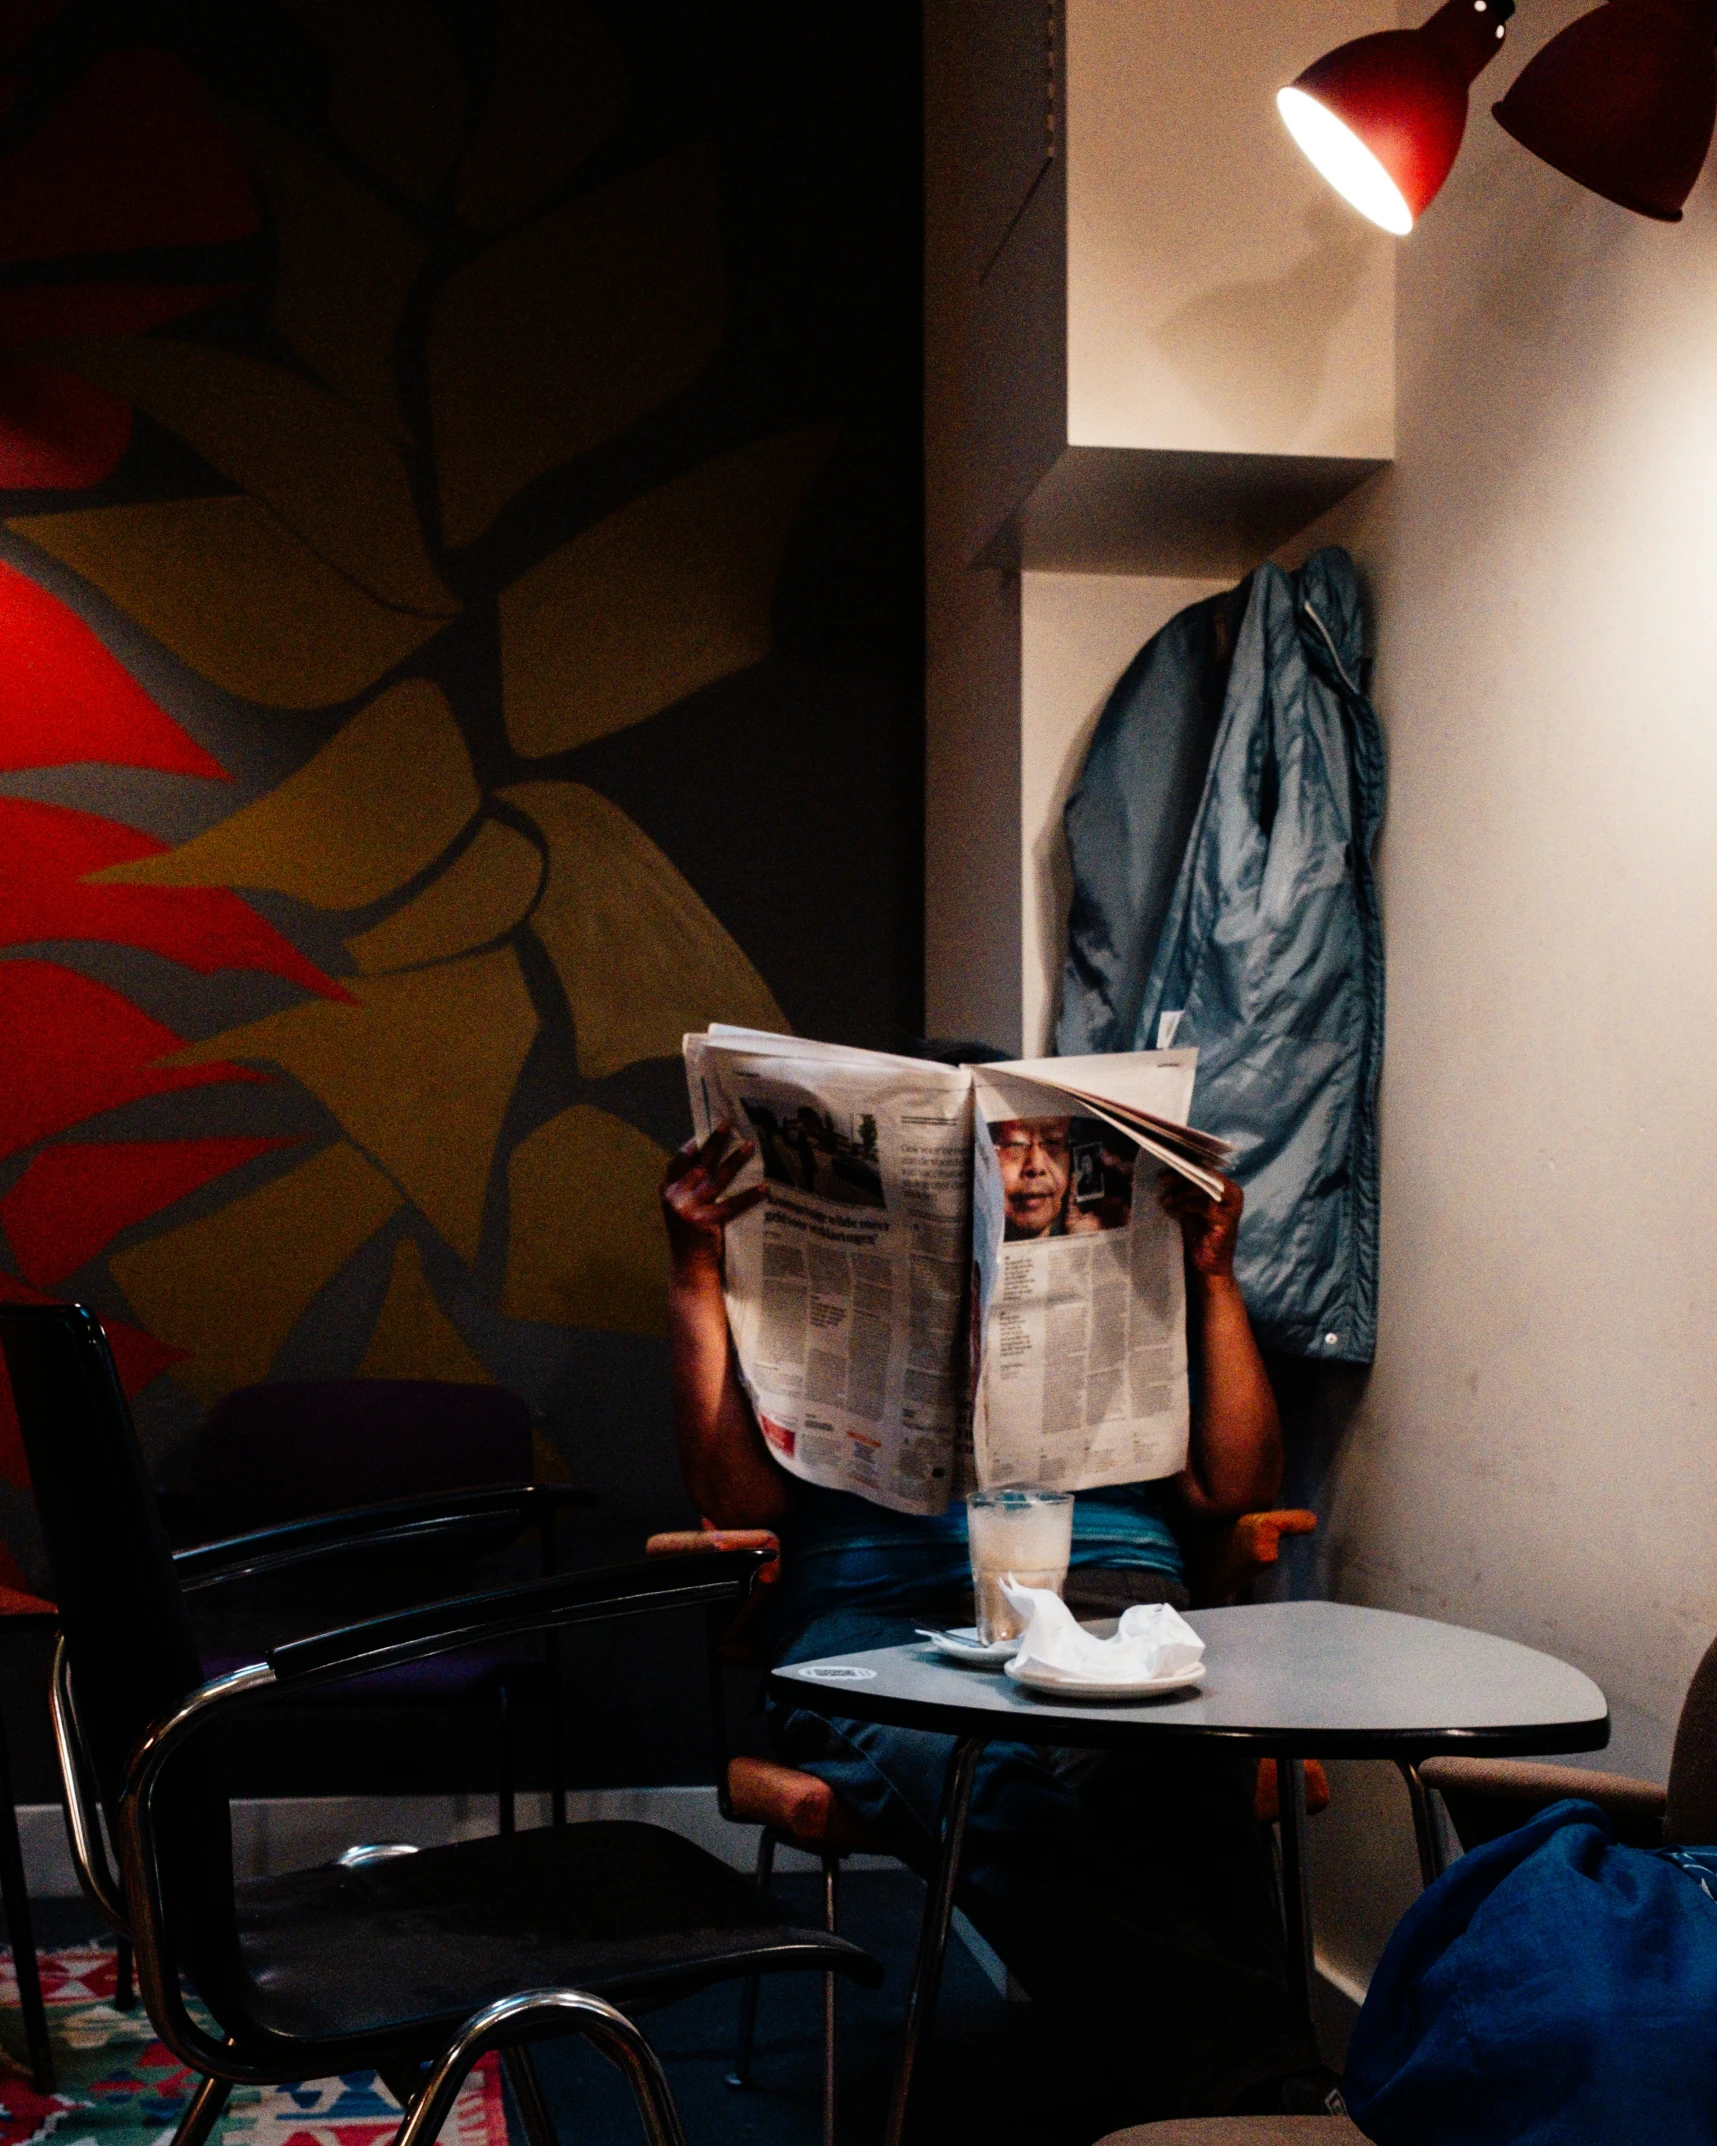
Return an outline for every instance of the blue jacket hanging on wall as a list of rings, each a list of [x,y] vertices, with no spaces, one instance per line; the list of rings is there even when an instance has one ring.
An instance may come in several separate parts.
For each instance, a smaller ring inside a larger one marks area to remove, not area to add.
[[[1247,1204],[1236,1269],[1262,1343],[1285,1353],[1344,1362],[1370,1362],[1375,1344],[1378,1214],[1376,1095],[1384,1028],[1384,952],[1372,857],[1386,791],[1381,730],[1362,683],[1359,587],[1347,553],[1326,548],[1294,576],[1267,565],[1251,576],[1211,739],[1213,694],[1236,604],[1220,598],[1182,613],[1141,653],[1107,704],[1065,818],[1074,888],[1056,1049],[1068,1053],[1196,1044],[1200,1052],[1194,1121],[1234,1142]]]

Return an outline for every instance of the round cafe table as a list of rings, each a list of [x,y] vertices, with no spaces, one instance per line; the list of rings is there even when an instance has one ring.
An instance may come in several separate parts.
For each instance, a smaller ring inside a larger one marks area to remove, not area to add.
[[[902,2146],[915,2067],[935,2011],[977,1759],[991,1739],[1097,1749],[1130,1749],[1206,1737],[1241,1743],[1278,1759],[1284,1903],[1290,1977],[1297,2002],[1310,2014],[1312,1933],[1306,1882],[1302,1760],[1308,1757],[1381,1758],[1400,1766],[1411,1791],[1422,1872],[1428,1884],[1442,1866],[1441,1837],[1417,1769],[1432,1754],[1527,1755],[1597,1750],[1609,1740],[1608,1708],[1600,1687],[1567,1663],[1511,1641],[1428,1619],[1329,1602],[1291,1602],[1194,1611],[1188,1619],[1206,1643],[1206,1681],[1184,1694],[1128,1704],[1045,1699],[1000,1674],[954,1663],[923,1642],[779,1666],[770,1678],[777,1699],[837,1715],[938,1732],[956,1739],[945,1782],[938,1864],[929,1881],[888,2125],[886,2146]]]

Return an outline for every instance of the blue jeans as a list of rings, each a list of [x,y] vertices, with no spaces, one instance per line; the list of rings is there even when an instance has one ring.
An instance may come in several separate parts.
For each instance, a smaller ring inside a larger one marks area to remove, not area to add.
[[[1289,1998],[1270,1851],[1253,1814],[1255,1759],[1214,1742],[1132,1754],[1097,1754],[993,1742],[978,1761],[957,1901],[1034,2000],[1056,2014],[1070,2060],[1107,2084],[1122,2122],[1223,2111],[1250,2085],[1310,2066],[1316,2054]],[[891,1852],[927,1878],[934,1865],[945,1774],[955,1743],[950,1736],[871,1724],[771,1703],[770,1732],[782,1759],[822,1777],[879,1832]],[[793,1661],[902,1643],[930,1616],[890,1610],[843,1609],[815,1618],[783,1652]]]

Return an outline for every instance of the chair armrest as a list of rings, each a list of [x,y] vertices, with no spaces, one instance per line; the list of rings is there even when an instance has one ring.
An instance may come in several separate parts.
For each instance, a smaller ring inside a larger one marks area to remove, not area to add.
[[[1318,1525],[1316,1513],[1301,1509],[1282,1509],[1243,1514],[1232,1524],[1235,1549],[1250,1565],[1261,1568],[1277,1561],[1282,1537],[1314,1534]]]
[[[1231,1602],[1256,1575],[1278,1561],[1282,1537],[1314,1533],[1318,1524],[1316,1514],[1302,1509],[1280,1509],[1244,1514],[1229,1522],[1203,1531],[1192,1556],[1194,1597],[1200,1606],[1215,1606]]]
[[[770,1666],[770,1654],[751,1639],[752,1630],[765,1607],[762,1590],[777,1584],[781,1570],[779,1536],[767,1529],[717,1529],[706,1524],[702,1530],[671,1531],[650,1536],[646,1545],[646,1558],[737,1549],[761,1551],[768,1560],[760,1568],[754,1589],[733,1616],[712,1626],[710,1638],[712,1677],[719,1663],[748,1670]],[[723,1703],[718,1679],[712,1685],[712,1701],[716,1707],[718,1756],[725,1766],[728,1747]]]
[[[483,1642],[602,1618],[679,1607],[738,1607],[749,1593],[764,1558],[760,1550],[744,1549],[694,1557],[666,1558],[551,1577],[422,1605],[283,1643],[267,1652],[266,1663],[276,1686],[287,1687],[367,1673]]]
[[[668,1531],[651,1535],[647,1540],[645,1554],[647,1559],[669,1556],[741,1549],[764,1551],[769,1561],[758,1572],[758,1586],[772,1585],[779,1575],[780,1541],[778,1535],[768,1529],[720,1529],[707,1526],[703,1529]]]
[[[1422,1762],[1419,1778],[1442,1796],[1463,1846],[1468,1849],[1511,1830],[1553,1803],[1573,1797],[1594,1802],[1611,1817],[1619,1839],[1628,1845],[1659,1846],[1667,1797],[1666,1789],[1642,1779],[1542,1761],[1440,1756]]]
[[[517,1514],[521,1527],[557,1508],[596,1503],[594,1494],[568,1485],[525,1483],[421,1495],[289,1522],[175,1552],[173,1564],[183,1590],[190,1591],[279,1571],[317,1558],[358,1548],[408,1547],[479,1528],[510,1512]]]

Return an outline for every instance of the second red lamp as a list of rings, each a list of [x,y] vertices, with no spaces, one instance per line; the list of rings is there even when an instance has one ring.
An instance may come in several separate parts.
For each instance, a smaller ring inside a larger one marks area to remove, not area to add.
[[[1525,68],[1494,113],[1508,132],[1559,171],[1618,204],[1658,220],[1677,220],[1709,149],[1717,105],[1717,0],[1607,0],[1553,39]],[[1397,235],[1408,232],[1447,178],[1464,134],[1470,84],[1502,45],[1515,0],[1449,0],[1422,27],[1359,38],[1325,55],[1278,95],[1278,107],[1297,143],[1332,186],[1373,221]]]

